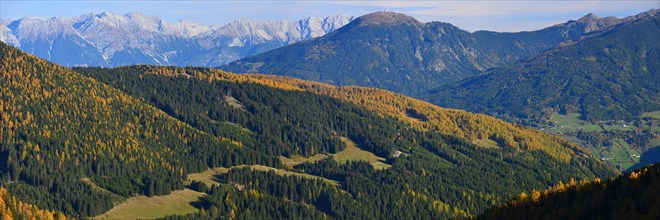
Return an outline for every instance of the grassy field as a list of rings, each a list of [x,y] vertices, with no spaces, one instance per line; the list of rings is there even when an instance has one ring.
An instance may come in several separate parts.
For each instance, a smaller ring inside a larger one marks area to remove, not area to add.
[[[617,125],[603,125],[604,130],[609,131],[617,130],[622,131],[629,131],[633,129],[630,127],[625,127]]]
[[[385,159],[376,155],[371,152],[360,149],[358,145],[349,139],[345,137],[339,138],[347,145],[346,149],[333,155],[333,158],[340,163],[345,163],[348,161],[356,161],[361,160],[369,162],[374,168],[378,170],[387,168],[391,167],[391,165],[384,163]]]
[[[91,179],[87,178],[84,178],[80,180],[94,189],[98,191],[103,192],[111,196],[112,200],[113,200],[113,204],[117,204],[124,201],[124,199],[123,197],[113,193],[104,188],[100,187],[94,183]]]
[[[606,162],[623,170],[630,168],[640,161],[639,159],[641,152],[638,152],[623,140],[614,140],[612,146],[586,146],[587,144],[573,136],[566,134],[569,132],[585,131],[590,132],[630,131],[635,129],[648,130],[652,132],[656,132],[660,131],[660,127],[656,121],[660,118],[660,111],[654,112],[644,113],[642,117],[650,117],[655,118],[650,120],[643,119],[639,122],[632,120],[624,121],[614,120],[594,122],[585,121],[580,119],[581,114],[575,113],[566,115],[556,114],[551,116],[552,123],[549,125],[538,126],[539,130],[558,135],[565,139],[575,143],[581,143],[590,149],[593,154],[601,158]]]
[[[231,106],[235,108],[241,109],[245,109],[244,105],[234,98],[235,97],[229,96],[223,96],[225,97],[225,101]]]
[[[280,156],[280,159],[286,166],[291,167],[295,166],[301,163],[308,162],[313,162],[321,160],[327,158],[328,156],[324,154],[319,154],[309,157],[304,157],[296,155],[289,157]]]
[[[345,149],[337,153],[328,155],[324,154],[319,154],[309,157],[293,156],[289,158],[288,157],[280,156],[280,158],[285,165],[292,167],[301,163],[306,162],[313,162],[321,160],[331,156],[339,163],[345,163],[348,161],[358,161],[360,160],[369,162],[374,168],[378,170],[391,167],[391,165],[385,163],[385,158],[380,157],[376,155],[369,151],[363,150],[355,143],[346,137],[340,137],[340,140],[344,142],[347,146]],[[494,141],[490,140],[479,140],[481,145],[482,144],[488,147],[498,147]]]
[[[609,147],[599,147],[591,146],[590,149],[594,154],[602,159],[608,163],[616,166],[620,166],[620,170],[626,170],[636,164],[640,162],[640,153],[634,150],[623,140],[618,139]]]
[[[199,210],[190,204],[198,200],[206,194],[187,189],[174,191],[170,195],[149,197],[143,196],[136,196],[129,198],[104,214],[94,217],[94,219],[152,219],[164,217],[170,215],[179,215],[193,213]],[[334,185],[340,185],[338,181],[328,179],[308,174],[300,173],[259,165],[244,165],[230,168],[213,168],[201,173],[193,173],[188,175],[188,181],[196,180],[203,182],[209,186],[220,183],[215,179],[215,175],[227,173],[230,169],[235,168],[249,167],[258,171],[273,171],[278,175],[292,175],[306,178],[323,180]]]
[[[221,174],[227,173],[230,169],[237,168],[249,167],[254,170],[261,171],[274,171],[278,175],[292,175],[306,178],[315,179],[320,179],[325,181],[334,185],[339,185],[339,181],[332,180],[317,176],[308,174],[295,172],[282,169],[278,169],[271,167],[260,165],[243,165],[230,168],[213,168],[201,173],[195,173],[187,175],[190,182],[194,180],[203,182],[210,186],[219,183],[215,177],[216,175]]]
[[[188,175],[188,181],[192,181],[194,180],[202,182],[209,186],[219,183],[217,179],[216,180],[215,175],[227,173],[229,170],[229,168],[219,167],[217,168],[212,168],[205,171],[201,173],[192,173]]]
[[[657,111],[653,112],[647,112],[642,114],[642,117],[651,117],[655,118],[660,119],[660,111]]]
[[[632,130],[632,126],[628,125],[624,126],[625,123],[612,123],[612,121],[608,122],[598,122],[598,124],[594,124],[590,122],[586,121],[580,119],[581,115],[578,113],[574,113],[566,115],[556,114],[552,115],[550,120],[554,123],[554,126],[547,125],[545,126],[540,126],[546,131],[552,133],[556,133],[575,132],[580,130],[589,132],[592,131],[604,131],[602,130],[611,131],[617,130],[622,131],[627,131]],[[651,113],[644,113],[649,114],[654,115]]]
[[[143,196],[138,196],[132,197],[121,203],[102,215],[93,218],[96,219],[153,219],[167,216],[168,215],[177,215],[193,213],[197,211],[198,209],[192,206],[191,203],[197,201],[206,194],[187,189],[174,191],[170,195],[149,197]]]
[[[566,115],[556,114],[552,115],[551,120],[554,122],[555,126],[544,126],[543,129],[548,132],[553,133],[560,133],[576,131],[582,130],[587,131],[602,131],[601,127],[599,126],[580,119],[581,115],[578,113],[574,113]]]
[[[484,147],[487,148],[500,148],[499,144],[495,141],[490,139],[476,139],[472,141],[472,143],[478,146]]]

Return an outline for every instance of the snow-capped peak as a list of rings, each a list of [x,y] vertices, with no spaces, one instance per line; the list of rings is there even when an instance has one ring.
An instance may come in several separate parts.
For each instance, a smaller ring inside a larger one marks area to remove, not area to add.
[[[180,34],[187,37],[194,37],[207,32],[212,29],[211,28],[211,27],[191,21],[181,20],[180,21],[172,25],[171,26],[172,30],[176,31]]]
[[[190,21],[182,20],[171,24],[157,17],[136,13],[120,15],[109,12],[90,13],[70,18],[62,18],[58,17],[47,19],[25,17],[14,21],[0,21],[0,40],[10,44],[23,46],[23,51],[45,51],[46,59],[58,57],[58,53],[79,56],[93,56],[97,63],[86,63],[87,58],[75,58],[79,60],[66,61],[63,65],[80,64],[96,65],[103,63],[110,66],[140,63],[163,65],[189,65],[218,66],[234,60],[300,41],[321,36],[338,28],[354,19],[349,16],[332,16],[324,18],[311,17],[296,21],[269,20],[263,21],[240,19],[218,28]],[[66,51],[66,48],[80,48],[86,52]],[[77,45],[63,45],[59,42],[64,42]]]
[[[79,35],[71,26],[67,21],[61,18],[57,17],[45,20],[39,18],[23,17],[25,18],[11,22],[7,27],[12,30],[13,35],[21,42],[26,41],[30,41],[32,42],[40,38],[52,38],[60,36]]]
[[[6,26],[4,22],[0,21],[0,41],[5,42],[10,45],[18,47],[20,44],[20,43],[17,38],[13,35],[12,31]]]
[[[249,46],[271,41],[275,41],[281,45],[286,45],[300,41],[322,36],[352,21],[354,17],[346,16],[333,16],[324,18],[310,17],[297,21],[288,21],[274,20],[256,21],[245,19],[239,19],[234,21],[215,30],[208,35],[218,40],[215,44],[209,46],[216,46],[222,44],[226,44],[231,47],[240,47]]]

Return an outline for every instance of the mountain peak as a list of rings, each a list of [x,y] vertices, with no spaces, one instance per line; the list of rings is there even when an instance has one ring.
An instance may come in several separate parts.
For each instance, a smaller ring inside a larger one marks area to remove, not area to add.
[[[599,19],[601,19],[593,13],[588,13],[588,14],[582,17],[577,20],[579,22],[590,22],[595,21]]]
[[[419,26],[424,24],[413,17],[401,13],[385,11],[379,11],[381,12],[376,12],[364,15],[356,19],[360,24],[365,25],[373,24],[378,25],[385,25],[406,24],[411,24]]]
[[[103,12],[96,15],[98,16],[96,17],[101,18],[110,16],[115,17],[116,15],[110,12],[106,11]]]
[[[311,17],[307,19],[295,21],[275,20],[252,20],[243,18],[221,27],[215,27],[188,20],[183,20],[171,24],[160,18],[137,12],[122,14],[106,11],[97,11],[70,18],[58,17],[48,19],[27,17],[12,21],[0,20],[0,41],[19,46],[26,51],[35,51],[36,55],[69,66],[80,64],[110,66],[116,66],[137,63],[159,65],[178,65],[219,66],[234,60],[300,41],[322,36],[352,21],[353,17],[338,15],[325,18]],[[67,45],[63,47],[53,46],[53,42],[63,43],[66,39]],[[58,60],[52,59],[59,56]]]
[[[192,21],[184,20],[180,20],[180,21],[170,26],[174,29],[174,30],[183,35],[187,37],[194,37],[203,33],[205,33],[211,30],[211,27]]]

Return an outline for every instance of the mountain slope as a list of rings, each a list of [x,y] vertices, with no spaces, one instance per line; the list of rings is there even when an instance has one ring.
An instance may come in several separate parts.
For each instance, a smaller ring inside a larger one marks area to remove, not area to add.
[[[185,21],[170,24],[156,17],[146,16],[139,13],[130,13],[123,16],[105,12],[98,14],[87,14],[73,18],[53,18],[45,20],[27,17],[14,21],[1,22],[0,27],[0,40],[45,59],[66,66],[117,66],[137,64],[171,65],[188,66],[218,66],[234,60],[286,45],[320,36],[336,29],[351,21],[353,17],[343,16],[332,16],[325,18],[310,17],[299,21],[257,21],[241,20],[232,22],[222,27],[216,28],[193,22]]]
[[[551,50],[514,64],[492,70],[478,76],[442,87],[423,96],[426,100],[442,106],[492,114],[522,118],[547,118],[551,112],[579,112],[585,120],[618,119],[640,115],[641,113],[660,110],[660,65],[660,42],[655,40],[660,34],[660,13],[656,10],[649,15],[595,37]]]
[[[148,195],[169,194],[170,190],[181,189],[186,173],[204,170],[212,163],[260,163],[275,166],[277,158],[254,154],[250,149],[239,148],[236,142],[204,133],[176,120],[157,109],[94,80],[67,69],[26,54],[0,42],[0,76],[0,118],[0,171],[1,186],[7,188],[11,194],[26,202],[32,203],[44,208],[58,210],[74,218],[97,215],[113,206],[121,197],[141,193]],[[95,185],[103,187],[112,192],[96,190]]]
[[[278,183],[252,172],[241,173],[221,183],[246,185],[264,195],[308,204],[334,218],[400,218],[405,216],[406,210],[419,210],[418,215],[430,218],[464,217],[511,197],[522,188],[536,188],[549,183],[568,180],[570,176],[608,176],[613,174],[612,170],[580,148],[562,140],[533,130],[514,126],[484,115],[476,115],[460,111],[442,109],[423,102],[388,92],[364,88],[338,87],[281,77],[258,75],[238,75],[211,69],[137,66],[111,69],[91,68],[76,68],[75,70],[120,89],[130,95],[160,107],[173,116],[203,131],[221,133],[216,127],[228,123],[247,129],[256,140],[260,151],[292,157],[338,152],[345,148],[335,140],[343,138],[353,141],[362,148],[384,158],[391,167],[376,172],[369,163],[338,164],[331,159],[294,166],[295,171],[323,177],[344,183],[340,188],[313,187],[304,182]],[[310,195],[279,191],[290,187],[312,188]],[[222,187],[221,195],[211,194],[209,201],[232,194],[233,187]],[[210,201],[207,208],[229,211],[226,206]],[[482,138],[494,145],[478,146],[471,140]],[[260,188],[266,185],[248,185],[255,182],[266,182],[279,185],[275,187]],[[502,184],[488,184],[470,179],[487,178]],[[410,193],[403,201],[398,199],[402,191]],[[311,131],[316,132],[308,138],[297,138]],[[472,201],[463,200],[462,190]],[[398,116],[400,111],[412,116]],[[260,207],[271,207],[261,203],[255,203]],[[341,193],[342,189],[355,197]],[[363,210],[382,210],[375,213]],[[347,97],[364,97],[353,100]],[[319,138],[329,138],[316,143]],[[387,112],[376,111],[381,107]],[[443,119],[452,119],[443,124]],[[262,143],[269,143],[264,149]],[[384,187],[383,182],[391,183]]]
[[[39,209],[37,206],[30,204],[19,202],[18,201],[15,196],[9,195],[7,189],[3,188],[0,188],[0,213],[3,219],[28,219],[63,220],[67,218],[60,212]]]
[[[657,163],[607,181],[602,181],[598,179],[592,182],[584,181],[577,183],[561,184],[542,192],[536,191],[529,194],[521,194],[519,198],[497,207],[479,216],[480,219],[531,219],[543,216],[555,219],[565,219],[569,218],[586,219],[592,218],[601,219],[657,219],[660,214],[660,200],[656,199],[660,191],[660,164]]]
[[[339,87],[285,77],[269,75],[250,75],[257,78],[269,79],[298,87],[305,91],[337,98],[359,105],[385,116],[392,117],[417,129],[424,131],[433,131],[464,138],[477,145],[484,147],[490,147],[494,145],[501,147],[508,147],[521,150],[541,150],[554,157],[562,160],[569,161],[571,157],[584,153],[581,149],[566,141],[531,128],[513,125],[486,115],[469,113],[461,110],[442,108],[420,100],[415,99],[384,90],[358,87]]]
[[[354,85],[376,87],[411,95],[474,75],[488,69],[504,65],[538,53],[567,41],[575,41],[599,31],[627,22],[631,18],[623,19],[608,18],[598,19],[591,15],[578,20],[532,32],[504,33],[481,31],[471,33],[460,29],[450,24],[439,22],[422,23],[406,15],[390,12],[377,12],[360,17],[338,30],[320,38],[284,47],[251,57],[245,58],[221,67],[225,70],[236,72],[265,73],[289,76],[339,85]]]
[[[471,216],[525,191],[544,188],[554,183],[574,178],[610,177],[617,173],[581,149],[559,140],[532,133],[489,117],[463,113],[447,113],[476,123],[482,121],[489,127],[464,128],[469,124],[446,125],[467,132],[495,129],[495,137],[511,138],[515,142],[485,147],[474,145],[468,135],[421,128],[390,115],[368,109],[364,105],[306,91],[297,84],[256,76],[232,74],[212,69],[136,66],[111,69],[97,68],[77,68],[73,71],[25,54],[2,43],[0,56],[2,80],[1,106],[0,185],[21,200],[77,218],[96,216],[106,211],[118,202],[135,195],[163,195],[182,188],[187,175],[214,167],[232,167],[240,165],[261,165],[321,177],[342,183],[337,185],[289,176],[281,177],[271,173],[236,169],[217,179],[221,184],[207,194],[199,207],[208,208],[208,214],[233,213],[232,209],[251,207],[255,212],[238,213],[257,218],[279,215],[283,209],[302,214],[289,216],[325,216],[342,219],[403,218],[415,210],[417,216],[434,219]],[[343,140],[349,140],[367,151],[384,158],[389,168],[377,170],[369,163],[357,161],[338,163],[332,158],[288,168],[277,158],[339,153],[347,147]],[[523,146],[526,140],[543,140],[555,150]],[[419,121],[427,112],[412,110],[405,112]],[[388,92],[366,99],[374,101],[394,95]],[[348,88],[346,95],[352,90],[366,92],[374,90]],[[478,179],[487,179],[501,184],[488,184]],[[386,102],[392,109],[402,103]],[[311,87],[328,85],[309,83]]]
[[[88,42],[64,20],[59,18],[55,18],[44,21],[37,19],[27,17],[7,24],[8,31],[2,34],[8,34],[16,40],[14,44],[21,47],[26,51],[37,56],[65,65],[69,66],[90,64],[91,65],[106,65],[106,62],[101,55],[97,53],[96,49]]]

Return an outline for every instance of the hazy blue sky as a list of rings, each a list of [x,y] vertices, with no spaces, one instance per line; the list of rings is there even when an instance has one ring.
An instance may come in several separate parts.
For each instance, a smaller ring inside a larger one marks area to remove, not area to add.
[[[32,17],[49,18],[57,16],[72,17],[87,13],[98,13],[106,11],[118,14],[137,12],[162,18],[171,24],[181,20],[190,20],[209,25],[219,26],[240,18],[259,20],[273,19],[278,20],[295,20],[311,16],[325,17],[330,15],[343,14],[357,16],[376,11],[393,11],[405,13],[414,17],[421,21],[441,21],[451,23],[463,29],[472,31],[479,30],[511,31],[534,30],[554,24],[576,19],[590,12],[602,17],[607,16],[623,17],[654,9],[660,8],[660,0],[634,1],[523,1],[518,0],[500,1],[326,1],[131,1],[40,1],[29,0],[25,1],[0,0],[0,18],[6,20],[14,20],[25,16]]]

